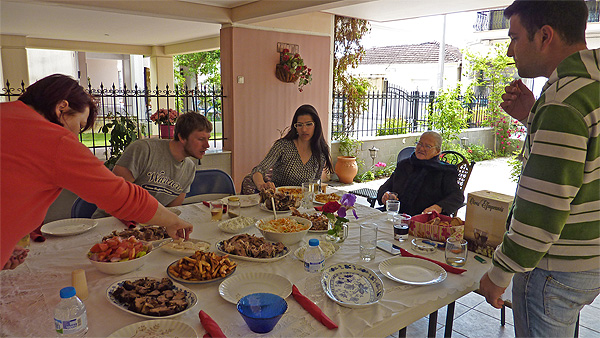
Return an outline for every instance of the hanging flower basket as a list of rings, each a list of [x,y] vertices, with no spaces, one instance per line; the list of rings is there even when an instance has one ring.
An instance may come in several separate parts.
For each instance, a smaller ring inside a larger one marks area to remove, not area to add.
[[[298,75],[290,73],[288,69],[287,71],[282,64],[277,64],[275,74],[277,78],[278,79],[283,82],[288,83],[292,83],[297,81],[298,79]]]
[[[275,76],[282,82],[290,83],[298,81],[298,89],[301,93],[305,85],[309,84],[312,80],[311,69],[305,65],[303,60],[298,53],[292,53],[287,49],[283,49],[280,55],[280,62],[276,66]]]

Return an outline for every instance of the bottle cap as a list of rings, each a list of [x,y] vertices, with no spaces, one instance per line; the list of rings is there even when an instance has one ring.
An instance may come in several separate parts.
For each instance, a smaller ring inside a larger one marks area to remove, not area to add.
[[[313,239],[315,238],[309,240],[309,246],[319,246],[319,240],[317,239]]]
[[[64,299],[70,298],[76,295],[76,291],[74,287],[70,286],[66,287],[64,287],[64,288],[60,290],[60,297]]]
[[[228,200],[231,201],[238,201],[240,200],[239,197],[229,197]]]

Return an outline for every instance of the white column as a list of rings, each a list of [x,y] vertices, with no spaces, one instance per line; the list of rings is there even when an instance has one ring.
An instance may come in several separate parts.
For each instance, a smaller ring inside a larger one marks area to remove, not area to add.
[[[22,36],[2,35],[1,42],[1,53],[2,73],[3,85],[7,81],[9,81],[12,88],[20,88],[21,81],[23,81],[26,88],[29,84],[29,75],[27,51],[25,47],[26,45],[26,37]]]

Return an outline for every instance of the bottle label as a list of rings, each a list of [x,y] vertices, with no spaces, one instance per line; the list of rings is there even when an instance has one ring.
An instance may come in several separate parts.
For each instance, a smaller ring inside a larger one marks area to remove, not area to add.
[[[304,263],[305,270],[311,273],[316,273],[321,271],[323,267],[324,260],[319,261],[321,262],[313,262],[309,263],[305,262]]]
[[[85,314],[74,319],[66,320],[60,320],[55,318],[55,328],[57,333],[65,335],[77,333],[87,326],[87,318]]]

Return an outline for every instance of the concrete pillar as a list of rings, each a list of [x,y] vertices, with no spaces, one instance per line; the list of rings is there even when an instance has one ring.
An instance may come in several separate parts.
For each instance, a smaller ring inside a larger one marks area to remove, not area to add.
[[[161,91],[166,89],[167,85],[170,91],[174,90],[174,76],[173,59],[172,55],[166,55],[164,52],[164,47],[158,46],[154,46],[152,49],[152,53],[150,57],[150,84],[149,88],[152,92],[156,90],[157,84]],[[154,111],[158,108],[167,108],[167,106],[172,109],[176,109],[175,104],[175,98],[170,96],[168,104],[164,99],[160,99],[160,102],[156,102],[156,99],[153,99],[152,106]]]
[[[25,87],[29,86],[29,79],[28,60],[26,47],[26,37],[22,36],[2,35],[1,44],[2,77],[4,82],[9,81],[12,88],[20,88],[21,81],[24,81]]]

